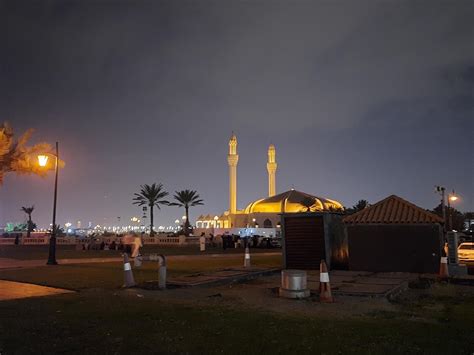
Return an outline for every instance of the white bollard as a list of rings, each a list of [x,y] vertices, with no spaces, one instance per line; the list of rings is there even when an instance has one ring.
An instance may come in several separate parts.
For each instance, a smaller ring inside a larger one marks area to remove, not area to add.
[[[251,260],[250,256],[249,247],[246,247],[245,249],[244,266],[246,268],[252,267],[251,266]]]
[[[159,286],[158,284],[159,289],[166,289],[166,275],[167,273],[166,266],[162,265],[159,268]]]
[[[201,236],[199,240],[200,242],[200,251],[203,252],[206,250],[206,238],[203,236]]]
[[[138,257],[134,258],[134,266],[136,267],[140,267],[142,266],[142,262],[143,258],[140,256],[136,256]]]

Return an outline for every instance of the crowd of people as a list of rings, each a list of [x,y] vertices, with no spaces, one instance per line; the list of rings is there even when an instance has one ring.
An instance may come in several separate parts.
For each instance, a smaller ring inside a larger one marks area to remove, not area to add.
[[[272,238],[256,235],[245,237],[241,237],[240,235],[230,234],[225,234],[221,236],[222,242],[222,247],[224,250],[228,248],[250,247],[253,248],[273,248],[274,246],[272,243]],[[211,234],[211,240],[214,238]]]
[[[122,251],[134,257],[138,252],[139,248],[143,246],[143,232],[142,235],[134,234],[127,234],[123,236],[117,235],[118,242],[115,240],[110,241],[112,242],[101,240],[103,241],[98,242],[98,239],[93,236],[87,239],[85,243],[79,244],[77,245],[83,250],[113,250]]]

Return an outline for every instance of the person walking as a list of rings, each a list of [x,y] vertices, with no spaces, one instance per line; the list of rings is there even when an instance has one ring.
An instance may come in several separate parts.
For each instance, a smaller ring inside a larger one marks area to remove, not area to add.
[[[140,248],[143,247],[143,244],[141,236],[135,235],[133,242],[133,249],[131,257],[134,258],[140,255]]]

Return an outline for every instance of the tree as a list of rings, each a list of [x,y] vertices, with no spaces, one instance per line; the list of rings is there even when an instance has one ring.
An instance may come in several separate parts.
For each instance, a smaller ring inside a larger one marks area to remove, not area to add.
[[[151,185],[146,184],[140,186],[140,192],[134,194],[133,203],[140,206],[145,205],[150,207],[150,236],[154,235],[153,220],[154,217],[153,212],[153,208],[156,207],[160,210],[160,205],[169,205],[169,201],[163,199],[170,194],[163,189],[163,185],[160,183],[158,184],[154,183]]]
[[[32,128],[28,130],[16,140],[14,138],[14,134],[12,129],[8,123],[4,122],[0,127],[0,186],[3,182],[3,178],[6,173],[14,172],[20,174],[34,173],[43,176],[47,173],[47,169],[43,169],[36,163],[37,155],[43,153],[52,151],[52,147],[46,143],[42,143],[31,146],[27,146],[27,143],[33,132]],[[49,169],[53,169],[55,166],[48,166]]]
[[[446,220],[445,222],[447,225],[446,231],[449,227],[449,225],[450,215],[452,220],[452,224],[451,228],[458,231],[461,231],[465,229],[464,223],[465,221],[465,215],[461,212],[452,207],[449,207],[445,206],[446,210]],[[442,219],[443,215],[441,202],[439,205],[434,208],[432,212],[441,217]]]
[[[347,215],[353,214],[362,210],[370,206],[369,202],[367,200],[361,199],[355,205],[350,208],[346,208],[345,211]]]
[[[31,215],[34,210],[34,205],[30,207],[23,207],[22,206],[21,211],[25,212],[28,216],[27,229],[27,238],[30,238],[31,232],[32,231],[34,227],[34,223],[32,221]]]
[[[186,219],[184,227],[185,236],[189,236],[190,229],[189,216],[189,207],[191,207],[199,205],[203,205],[203,201],[200,197],[195,190],[190,190],[186,189],[181,191],[175,191],[174,199],[178,202],[169,203],[172,206],[185,207],[185,213]]]

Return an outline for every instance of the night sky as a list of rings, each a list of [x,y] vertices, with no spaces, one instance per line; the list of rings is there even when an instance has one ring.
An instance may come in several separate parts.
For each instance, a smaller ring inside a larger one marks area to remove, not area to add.
[[[0,1],[0,120],[8,120],[18,134],[31,127],[36,129],[33,141],[60,142],[60,153],[66,164],[59,177],[58,221],[114,225],[142,212],[130,202],[142,183],[162,182],[169,192],[186,188],[198,190],[206,205],[190,209],[193,222],[200,213],[218,214],[228,208],[227,142],[233,130],[237,134],[240,159],[238,167],[238,208],[267,195],[266,149],[271,142],[277,147],[277,193],[291,188],[334,199],[349,207],[361,198],[373,203],[394,193],[424,208],[433,208],[440,202],[433,186],[440,184],[457,192],[461,198],[456,207],[463,211],[474,210],[473,159],[474,127],[474,1],[204,1]],[[50,224],[53,192],[53,173],[47,177],[7,175],[0,192],[0,226],[8,222],[22,222],[25,218],[19,207],[34,204],[33,218],[41,227]],[[165,207],[155,215],[155,225],[170,225],[184,213],[176,207]]]

